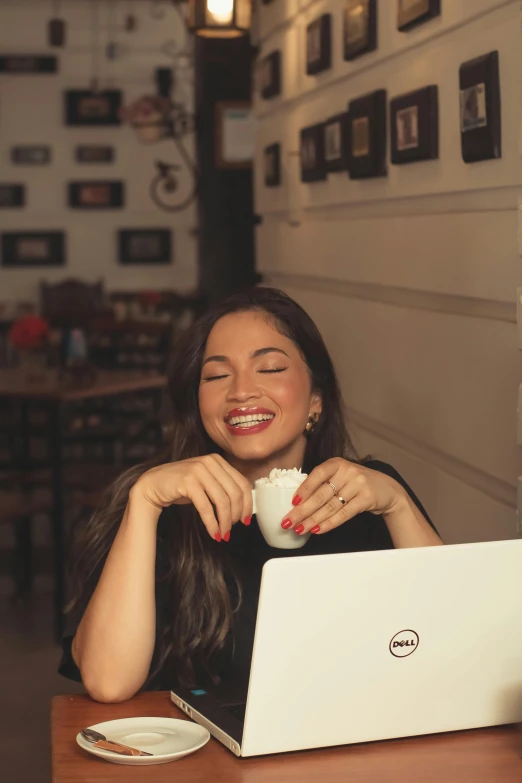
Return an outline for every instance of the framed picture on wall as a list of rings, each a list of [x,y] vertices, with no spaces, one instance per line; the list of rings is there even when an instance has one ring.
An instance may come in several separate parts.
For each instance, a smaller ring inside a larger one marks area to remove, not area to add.
[[[124,183],[121,181],[84,181],[82,182],[71,182],[68,186],[68,203],[70,207],[84,209],[97,209],[120,208],[124,206]]]
[[[278,187],[281,183],[281,146],[279,143],[275,143],[264,148],[263,159],[264,183],[266,187]]]
[[[324,14],[308,25],[306,29],[306,74],[313,75],[319,73],[330,68],[332,63],[331,42],[331,14]]]
[[[172,233],[170,229],[148,228],[146,229],[126,229],[120,230],[118,235],[119,259],[119,264],[172,264]]]
[[[336,172],[346,170],[347,165],[346,154],[346,145],[347,125],[348,117],[346,113],[342,113],[328,119],[323,125],[324,131],[324,151],[325,167],[327,172]]]
[[[58,68],[58,61],[56,57],[51,55],[15,55],[9,54],[7,55],[0,55],[0,73],[11,74],[53,74],[57,72]]]
[[[376,0],[345,0],[343,19],[343,52],[345,60],[351,60],[377,48],[377,17]]]
[[[34,267],[63,266],[65,262],[65,234],[61,231],[27,231],[23,232],[4,232],[1,236],[1,264],[5,267]]]
[[[0,183],[0,209],[5,208],[21,208],[25,206],[25,186],[22,184],[6,184]]]
[[[49,164],[51,160],[51,148],[48,146],[33,146],[26,145],[22,146],[16,146],[11,149],[11,161],[13,164],[28,165],[42,165]]]
[[[256,126],[250,102],[246,101],[220,101],[215,104],[215,164],[218,169],[247,169],[252,167],[255,143],[255,134]]]
[[[501,157],[501,113],[498,51],[493,51],[487,54],[462,64],[459,71],[461,137],[462,158],[466,162],[474,162],[482,160]]]
[[[327,175],[326,171],[324,155],[324,130],[323,123],[319,123],[302,129],[300,133],[300,148],[301,180],[308,183],[325,180]]]
[[[65,124],[69,126],[116,126],[122,124],[119,113],[122,102],[122,91],[114,89],[95,93],[90,90],[66,90],[64,94],[65,118]]]
[[[386,163],[386,92],[383,88],[367,95],[358,98],[351,101],[348,108],[348,169],[350,178],[357,179],[385,176],[387,172]]]
[[[87,164],[108,164],[114,162],[114,147],[105,145],[80,145],[76,147],[75,154],[76,162]]]
[[[270,99],[277,96],[281,93],[281,50],[275,50],[261,60],[258,65],[259,92],[264,99]]]
[[[390,127],[391,149],[391,163],[400,164],[438,158],[438,89],[436,85],[431,85],[416,91],[393,98],[390,102]]]
[[[397,0],[397,26],[400,31],[406,31],[417,25],[425,22],[440,15],[440,0]]]

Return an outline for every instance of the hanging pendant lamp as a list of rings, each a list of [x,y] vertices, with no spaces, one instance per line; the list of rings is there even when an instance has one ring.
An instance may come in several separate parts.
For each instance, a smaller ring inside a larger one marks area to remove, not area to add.
[[[248,34],[251,26],[251,0],[188,0],[188,16],[187,20],[189,29],[198,35],[211,38],[233,38]]]

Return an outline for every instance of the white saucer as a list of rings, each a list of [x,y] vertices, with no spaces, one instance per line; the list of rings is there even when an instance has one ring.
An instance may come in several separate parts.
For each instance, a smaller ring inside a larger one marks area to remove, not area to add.
[[[190,721],[157,717],[136,717],[103,722],[89,727],[105,735],[107,739],[114,740],[153,754],[152,756],[131,757],[96,748],[79,733],[76,737],[77,744],[87,752],[111,762],[119,764],[140,766],[165,763],[179,759],[202,748],[211,737],[207,729]]]

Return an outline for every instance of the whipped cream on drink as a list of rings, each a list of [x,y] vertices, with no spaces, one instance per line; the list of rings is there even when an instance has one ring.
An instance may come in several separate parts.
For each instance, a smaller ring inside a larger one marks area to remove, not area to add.
[[[296,488],[307,478],[308,474],[302,473],[300,469],[295,468],[291,469],[274,469],[269,474],[269,476],[258,479],[254,482],[255,485],[261,487],[273,487]]]
[[[272,469],[268,476],[258,479],[254,482],[255,486],[252,491],[253,507],[253,512],[256,516],[259,529],[268,545],[272,547],[284,549],[296,549],[302,547],[310,537],[310,533],[297,534],[291,529],[282,528],[282,522],[293,507],[293,499],[297,490],[306,478],[308,474],[302,472],[301,469],[294,468],[289,470],[285,469]]]

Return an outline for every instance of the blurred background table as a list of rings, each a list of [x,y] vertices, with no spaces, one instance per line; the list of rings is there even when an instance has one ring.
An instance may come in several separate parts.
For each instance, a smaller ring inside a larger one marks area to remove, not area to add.
[[[186,719],[185,715],[171,703],[168,692],[140,693],[128,702],[110,705],[97,703],[82,695],[54,697],[52,704],[51,721],[53,783],[115,783],[132,779],[154,783],[179,779],[186,783],[299,783],[346,783],[350,781],[361,783],[511,783],[522,783],[522,763],[518,754],[519,736],[516,726],[508,726],[322,749],[239,759],[213,738],[199,751],[175,762],[132,770],[127,766],[112,764],[89,755],[76,744],[75,738],[80,729],[103,721],[138,716],[156,716]]]
[[[94,510],[106,485],[126,467],[150,458],[163,445],[161,414],[166,378],[162,375],[118,370],[108,371],[98,370],[92,384],[76,388],[63,382],[58,371],[49,370],[32,379],[19,370],[5,369],[0,374],[0,520],[15,523],[15,598],[30,594],[32,582],[31,541],[31,523],[35,513],[47,513],[51,521],[53,558],[55,630],[57,639],[61,636],[63,628],[65,545],[64,512],[67,491],[74,509]]]

